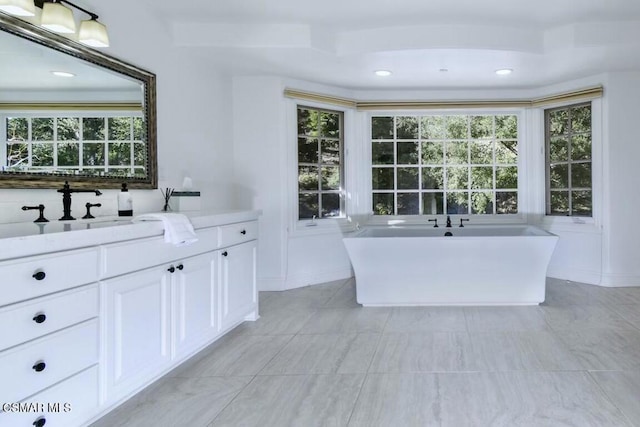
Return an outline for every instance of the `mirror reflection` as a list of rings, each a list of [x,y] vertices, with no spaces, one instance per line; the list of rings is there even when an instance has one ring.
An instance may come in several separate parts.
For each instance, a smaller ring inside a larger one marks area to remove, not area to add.
[[[75,183],[104,183],[103,188],[118,187],[121,180],[127,180],[132,188],[155,188],[155,105],[151,105],[155,95],[155,76],[100,53],[34,27],[39,34],[36,39],[25,37],[24,30],[28,25],[0,12],[0,112],[0,187],[56,187],[66,179],[72,178]]]

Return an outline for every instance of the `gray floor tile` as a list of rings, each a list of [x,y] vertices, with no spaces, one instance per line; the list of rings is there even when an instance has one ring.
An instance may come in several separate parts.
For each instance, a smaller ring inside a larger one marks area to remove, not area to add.
[[[176,377],[238,376],[255,375],[280,351],[293,336],[288,335],[258,336],[237,334],[218,343],[219,345],[212,347],[210,352],[206,356],[201,358],[194,363],[187,363],[171,372],[170,375]]]
[[[543,306],[555,306],[578,305],[588,305],[596,303],[592,298],[592,291],[593,285],[589,285],[548,278],[546,286],[546,297]]]
[[[596,329],[592,330],[581,330],[561,331],[556,333],[574,356],[586,370],[640,370],[640,332],[636,331]]]
[[[595,380],[609,398],[626,416],[635,426],[640,426],[640,406],[638,403],[640,396],[640,372],[604,371],[589,373]]]
[[[467,332],[464,310],[462,307],[403,307],[393,309],[385,328],[385,332],[406,332],[408,333],[441,331],[454,332],[458,331]]]
[[[548,330],[549,328],[545,321],[540,307],[465,307],[464,310],[466,318],[467,326],[469,332],[501,331],[509,331]]]
[[[260,318],[254,322],[244,322],[237,328],[237,332],[252,335],[288,335],[298,333],[302,327],[308,320],[312,318],[316,310],[308,308],[283,308],[281,309],[274,309],[267,311],[261,312]]]
[[[355,280],[351,279],[344,284],[323,306],[323,308],[359,308],[362,306],[356,302],[356,295]]]
[[[488,332],[472,334],[471,339],[474,347],[480,354],[482,359],[486,364],[488,370],[495,371],[516,371],[520,370],[533,371],[579,370],[583,367],[563,343],[555,334],[544,331],[514,331],[510,332]]]
[[[612,329],[635,329],[630,323],[626,321],[612,309],[601,305],[586,305],[582,306],[541,307],[545,319],[551,328],[555,330],[572,329],[593,329],[597,328]]]
[[[441,400],[439,393],[438,377],[433,374],[408,374],[368,374],[354,408],[349,425],[354,427],[397,426],[436,426],[441,425]]]
[[[390,309],[384,308],[365,308],[361,307],[350,309],[318,309],[314,315],[304,325],[299,333],[304,334],[347,333],[378,333],[382,332],[389,316]]]
[[[263,375],[343,373],[366,373],[380,338],[379,334],[324,334],[322,335],[299,335],[293,338],[259,374]]]
[[[591,290],[591,296],[592,300],[605,304],[612,305],[640,304],[640,287],[626,287],[612,288],[597,286],[593,286],[589,289]]]
[[[453,427],[478,426],[573,426],[577,427],[594,426],[612,426],[620,427],[628,425],[621,412],[607,400],[596,384],[583,372],[548,372],[536,373],[513,372],[505,373],[390,374],[368,374],[351,419],[350,426],[449,426]]]
[[[278,427],[289,426],[311,427],[318,426],[346,426],[353,407],[364,378],[364,374],[341,375],[328,375],[261,376],[256,377],[213,422],[209,427],[236,426]]]
[[[90,427],[136,427],[146,425],[151,425],[159,427],[180,427],[205,426],[211,422],[253,378],[251,377],[209,377],[205,378],[164,378],[159,385],[150,392],[140,394]]]
[[[626,321],[632,325],[637,329],[640,329],[640,304],[631,304],[629,305],[617,305],[611,306],[611,309],[615,311],[621,317]]]
[[[383,334],[369,371],[374,373],[427,372],[453,372],[486,370],[486,366],[480,354],[474,346],[469,335],[465,332],[452,333],[448,332],[429,332],[431,333],[393,334]]]

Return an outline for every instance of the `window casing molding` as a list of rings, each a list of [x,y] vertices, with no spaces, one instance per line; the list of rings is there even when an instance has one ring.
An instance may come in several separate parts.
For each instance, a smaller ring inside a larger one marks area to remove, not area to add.
[[[289,235],[293,237],[320,234],[351,231],[356,228],[350,214],[357,205],[354,200],[354,192],[351,188],[354,181],[353,176],[358,166],[353,163],[352,148],[355,132],[352,124],[355,120],[355,114],[354,109],[307,100],[301,101],[294,99],[285,99],[286,114],[287,166],[288,226]],[[298,107],[306,107],[323,110],[334,111],[342,113],[342,159],[341,163],[342,183],[341,193],[344,200],[344,215],[339,217],[333,217],[311,220],[298,218],[298,127],[297,115]]]
[[[537,209],[540,225],[547,229],[556,230],[574,231],[592,233],[601,233],[603,214],[602,208],[603,198],[603,170],[604,160],[603,129],[604,125],[603,110],[603,101],[600,97],[586,101],[591,103],[591,122],[592,150],[591,158],[592,172],[592,217],[546,215],[546,166],[547,152],[545,134],[545,110],[572,106],[585,103],[584,99],[577,102],[563,102],[548,105],[535,109],[534,127],[539,130],[534,137],[541,154],[537,167],[538,173],[537,182],[542,190],[539,198],[540,202]]]
[[[387,111],[371,111],[366,113],[366,136],[363,138],[366,152],[366,164],[361,167],[366,169],[367,173],[363,178],[367,184],[366,193],[367,197],[366,208],[369,215],[369,224],[424,224],[428,218],[437,218],[440,223],[449,215],[445,212],[437,214],[405,215],[373,215],[373,195],[372,171],[375,166],[372,162],[371,145],[373,141],[371,130],[371,121],[373,117],[408,116],[517,116],[517,129],[518,151],[517,162],[514,164],[517,168],[518,185],[516,189],[518,193],[518,212],[514,214],[448,214],[453,217],[472,217],[475,224],[507,223],[521,223],[526,222],[529,203],[528,188],[526,184],[526,171],[527,157],[524,137],[526,130],[524,109],[507,108],[503,109],[474,109],[459,110],[432,110],[416,111],[412,110],[400,111],[391,110]],[[494,168],[504,166],[496,163],[494,157],[490,166]],[[464,167],[471,168],[471,162]],[[495,184],[491,190],[496,191]],[[474,192],[468,189],[463,191]],[[442,165],[447,168],[447,163]],[[422,164],[417,166],[423,168]]]

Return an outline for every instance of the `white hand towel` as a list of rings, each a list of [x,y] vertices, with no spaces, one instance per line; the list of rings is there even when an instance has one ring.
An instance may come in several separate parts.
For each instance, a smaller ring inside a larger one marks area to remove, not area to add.
[[[198,240],[193,227],[190,221],[184,214],[174,213],[152,213],[136,216],[133,220],[133,222],[145,221],[162,221],[164,228],[164,238],[165,242],[173,244],[177,246],[185,246],[193,243]]]

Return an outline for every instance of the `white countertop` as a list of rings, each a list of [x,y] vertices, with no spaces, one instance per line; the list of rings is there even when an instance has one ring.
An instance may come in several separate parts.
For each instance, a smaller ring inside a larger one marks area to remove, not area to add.
[[[47,223],[20,223],[0,224],[0,260],[8,259],[73,249],[122,241],[163,235],[163,222],[157,221],[131,222],[136,217],[111,217],[99,217],[89,220],[59,221],[53,220]],[[202,228],[253,220],[257,219],[261,212],[253,210],[222,210],[207,212],[188,212],[184,213],[191,221],[196,230]]]

